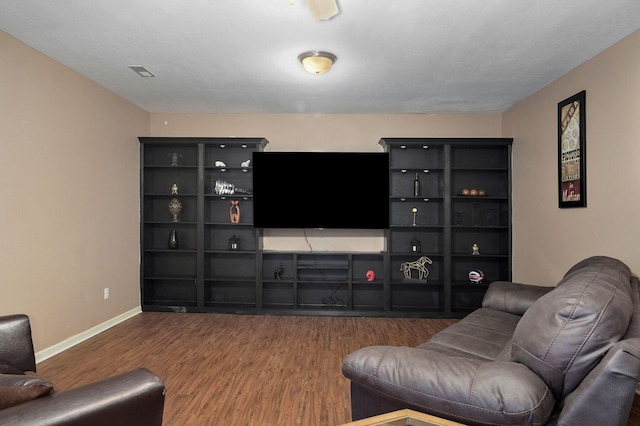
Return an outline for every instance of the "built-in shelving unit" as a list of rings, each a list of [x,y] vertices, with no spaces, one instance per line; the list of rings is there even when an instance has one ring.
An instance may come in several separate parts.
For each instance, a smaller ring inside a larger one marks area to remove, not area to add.
[[[141,289],[143,310],[208,311],[232,311],[256,309],[260,304],[256,290],[260,282],[256,266],[259,262],[261,233],[253,227],[252,187],[252,170],[250,162],[253,151],[262,150],[268,141],[261,138],[163,138],[141,137],[141,259]],[[169,210],[169,201],[177,199],[181,207],[176,222]],[[169,248],[170,231],[177,231],[178,248]]]
[[[141,290],[143,311],[264,313],[286,314],[457,317],[479,306],[488,282],[511,279],[511,139],[483,139],[385,138],[379,142],[390,155],[389,185],[390,189],[389,207],[391,226],[385,233],[386,249],[379,253],[355,252],[304,252],[266,251],[262,249],[262,231],[253,227],[251,152],[262,150],[268,142],[261,138],[169,138],[141,137]],[[417,260],[421,255],[429,258],[428,277],[407,279],[400,268],[404,263]],[[481,270],[485,276],[484,284],[470,284],[468,276],[470,270]],[[416,175],[420,184],[419,194],[413,191]],[[178,244],[169,242],[173,230]],[[468,194],[471,189],[482,190],[482,194]],[[472,255],[474,243],[480,250]],[[176,199],[181,208],[175,213]]]
[[[511,151],[512,139],[476,138],[450,139],[428,138],[386,138],[379,142],[390,153],[390,227],[387,233],[387,241],[390,276],[390,310],[396,312],[418,312],[457,317],[479,307],[488,283],[497,280],[511,280]],[[407,279],[401,269],[402,263],[414,261],[424,255],[433,263],[425,265],[429,271],[427,279]],[[482,284],[471,284],[468,273],[473,270],[481,271],[485,277]],[[419,183],[419,192],[414,190],[416,178]],[[480,249],[474,254],[474,243]]]

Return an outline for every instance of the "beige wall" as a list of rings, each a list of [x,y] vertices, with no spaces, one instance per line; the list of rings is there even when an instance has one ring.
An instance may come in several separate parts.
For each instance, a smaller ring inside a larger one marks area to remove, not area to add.
[[[2,194],[2,229],[0,233],[0,261],[1,281],[0,314],[25,313],[31,317],[36,352],[53,345],[139,306],[139,147],[136,136],[149,133],[149,114],[19,42],[5,33],[0,32],[0,146]],[[110,300],[103,300],[104,287],[110,287]]]
[[[378,141],[384,137],[499,137],[501,132],[501,115],[413,115],[409,114],[383,115],[324,115],[302,114],[252,115],[162,114],[151,114],[151,135],[156,136],[261,136],[270,140],[265,150],[282,151],[383,151]],[[307,230],[265,230],[263,243],[266,250],[294,250],[307,251],[311,248],[315,251],[365,251],[378,252],[384,249],[383,231],[359,230]]]
[[[515,137],[513,154],[514,172],[513,190],[514,254],[514,280],[552,286],[572,264],[587,256],[602,254],[620,258],[636,273],[640,272],[640,222],[637,215],[640,210],[640,80],[640,30],[581,66],[544,88],[503,115],[504,136]],[[586,90],[587,208],[559,209],[557,187],[557,103],[582,90]]]

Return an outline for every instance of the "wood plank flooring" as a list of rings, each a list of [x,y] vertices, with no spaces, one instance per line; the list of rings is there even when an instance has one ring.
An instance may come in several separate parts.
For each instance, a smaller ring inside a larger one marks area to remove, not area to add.
[[[191,425],[332,426],[350,421],[349,382],[341,374],[341,363],[345,355],[361,347],[372,345],[399,345],[414,346],[456,321],[443,319],[259,316],[208,314],[143,313],[37,365],[38,373],[52,381],[58,391],[72,388],[139,367],[146,367],[162,378],[167,389],[164,417],[164,425]],[[640,404],[636,403],[628,425],[640,426]]]

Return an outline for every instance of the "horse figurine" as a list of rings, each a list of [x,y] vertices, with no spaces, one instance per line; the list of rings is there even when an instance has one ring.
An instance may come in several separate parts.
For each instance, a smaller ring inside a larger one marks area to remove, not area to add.
[[[415,261],[411,262],[405,262],[400,265],[400,269],[404,274],[405,279],[412,279],[412,270],[417,270],[419,274],[419,279],[426,279],[430,273],[424,264],[432,264],[433,262],[427,256],[423,256]]]

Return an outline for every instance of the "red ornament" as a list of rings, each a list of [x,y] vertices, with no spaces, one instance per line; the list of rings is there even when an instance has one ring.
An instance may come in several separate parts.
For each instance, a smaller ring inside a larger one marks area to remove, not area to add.
[[[372,270],[368,270],[365,275],[367,279],[367,281],[371,282],[375,280],[375,272]]]

